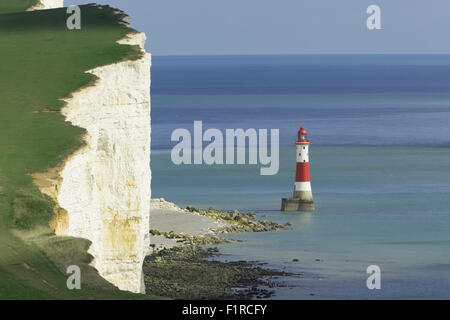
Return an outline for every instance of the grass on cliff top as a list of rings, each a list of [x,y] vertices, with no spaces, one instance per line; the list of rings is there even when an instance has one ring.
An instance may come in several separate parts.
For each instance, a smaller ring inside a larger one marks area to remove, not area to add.
[[[39,0],[0,0],[0,14],[7,13],[24,11],[29,8],[36,4]]]
[[[145,296],[121,292],[98,276],[93,268],[87,266],[91,258],[86,252],[89,245],[87,240],[55,237],[49,228],[48,223],[53,214],[53,202],[47,197],[43,196],[32,182],[31,173],[40,172],[55,166],[69,154],[81,146],[83,130],[65,122],[60,110],[63,104],[59,99],[66,97],[78,89],[91,83],[95,79],[84,71],[125,59],[137,59],[141,54],[135,46],[120,45],[115,42],[133,30],[120,25],[110,9],[91,6],[81,6],[82,18],[82,29],[71,31],[66,28],[66,8],[29,12],[9,12],[23,10],[35,1],[17,0],[1,0],[0,7],[0,209],[0,299],[103,299],[126,298],[150,298]],[[82,272],[82,290],[69,291],[66,287],[66,267],[72,264],[80,265]]]

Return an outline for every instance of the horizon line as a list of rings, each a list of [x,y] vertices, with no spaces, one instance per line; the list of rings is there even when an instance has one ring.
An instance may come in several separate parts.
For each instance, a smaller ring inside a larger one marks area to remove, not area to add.
[[[154,57],[187,57],[200,56],[198,57],[207,56],[219,56],[217,57],[224,56],[321,56],[342,55],[342,56],[346,55],[350,56],[351,55],[383,56],[384,55],[408,55],[412,56],[427,55],[439,55],[441,56],[450,55],[450,51],[449,53],[269,53],[257,54],[259,53],[251,54],[244,53],[242,54],[152,54],[150,50],[150,54]]]

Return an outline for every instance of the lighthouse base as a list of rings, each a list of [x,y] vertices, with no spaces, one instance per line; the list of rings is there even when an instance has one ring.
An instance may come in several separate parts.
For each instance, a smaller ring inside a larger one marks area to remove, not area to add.
[[[313,201],[306,201],[301,199],[295,198],[283,198],[282,200],[281,211],[313,211],[315,210],[314,203]]]

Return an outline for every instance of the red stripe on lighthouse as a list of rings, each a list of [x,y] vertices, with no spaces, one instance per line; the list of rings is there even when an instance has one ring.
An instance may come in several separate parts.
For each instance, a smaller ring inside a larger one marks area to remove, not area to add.
[[[296,182],[310,182],[309,163],[307,162],[298,162],[296,168]]]

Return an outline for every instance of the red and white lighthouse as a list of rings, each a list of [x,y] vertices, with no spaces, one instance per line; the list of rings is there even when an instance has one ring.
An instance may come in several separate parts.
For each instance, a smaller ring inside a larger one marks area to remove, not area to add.
[[[283,198],[281,210],[284,211],[314,211],[314,205],[311,187],[309,167],[309,148],[310,142],[307,138],[307,132],[304,127],[301,127],[298,133],[296,144],[296,174],[293,198]]]

